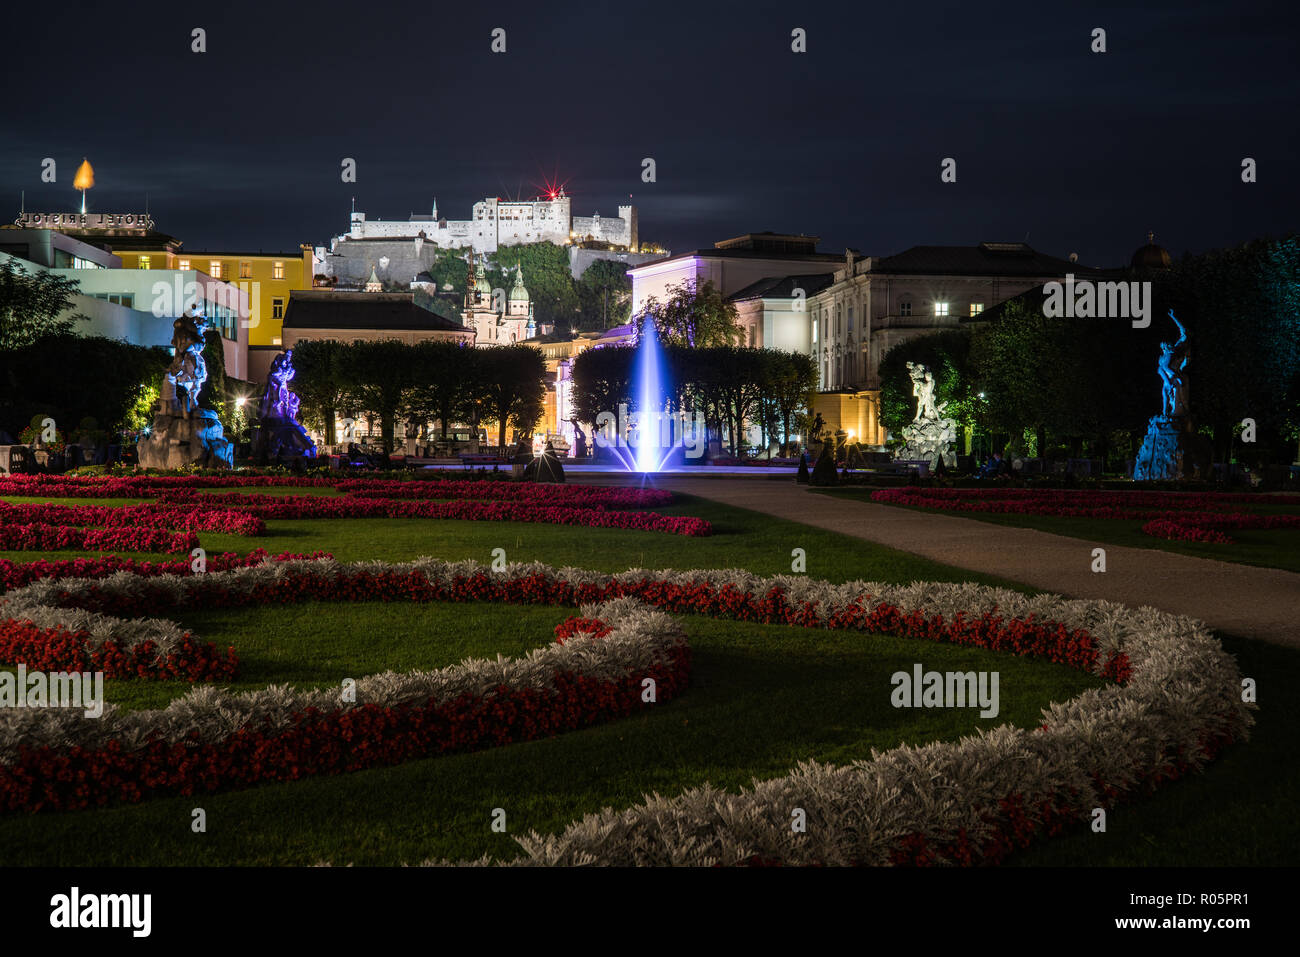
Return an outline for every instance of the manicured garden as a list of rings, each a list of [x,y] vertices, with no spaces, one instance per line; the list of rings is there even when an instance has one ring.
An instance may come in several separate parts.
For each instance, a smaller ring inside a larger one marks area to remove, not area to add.
[[[1069,490],[1013,488],[968,489],[911,487],[892,489],[818,489],[819,493],[868,499],[879,504],[949,513],[985,522],[1028,528],[1110,545],[1160,549],[1205,558],[1300,571],[1300,496],[1279,494]]]
[[[1170,680],[1148,675],[1148,639],[1202,648],[1192,682],[1233,668],[1211,639],[1168,617],[1123,624],[1094,603],[1044,602],[1019,590],[987,592],[973,585],[894,588],[888,582],[962,582],[979,577],[843,536],[683,497],[608,495],[571,486],[536,508],[657,515],[670,523],[576,528],[545,523],[365,513],[366,502],[430,504],[445,492],[490,503],[536,486],[465,488],[270,485],[232,490],[206,481],[104,486],[94,505],[162,521],[187,521],[208,555],[201,573],[183,557],[134,552],[108,561],[75,548],[0,552],[7,598],[45,638],[62,628],[59,652],[127,661],[138,677],[108,681],[108,700],[123,706],[67,749],[66,735],[27,735],[28,755],[11,750],[0,783],[11,810],[0,817],[0,845],[15,863],[34,846],[65,863],[382,863],[519,857],[526,849],[512,839],[534,829],[559,843],[525,843],[534,860],[574,861],[595,846],[581,817],[611,807],[646,816],[653,852],[606,840],[595,857],[645,863],[673,853],[662,824],[681,814],[725,845],[734,825],[698,823],[704,783],[736,791],[761,778],[769,783],[737,798],[760,818],[798,792],[822,835],[800,846],[775,843],[734,863],[996,862],[1034,838],[1077,829],[1086,804],[1114,801],[1127,820],[1152,821],[1146,793],[1218,756],[1241,761],[1240,737],[1250,722],[1212,681],[1185,698],[1181,720],[1160,719],[1144,731],[1164,743],[1138,757],[1125,727],[1101,750],[1063,746],[1104,688],[1139,707]],[[835,795],[870,793],[911,761],[896,745],[948,742],[928,756],[969,800],[957,800],[950,814],[974,814],[959,830],[897,799],[885,804],[905,822],[865,843],[845,842],[853,821]],[[929,671],[1000,671],[1003,701],[995,721],[960,708],[898,710],[890,704],[890,676],[921,661]],[[980,791],[959,768],[984,766],[1004,747],[1042,749],[1032,792],[1005,782]],[[11,503],[38,501],[52,520],[138,528],[107,512],[56,510],[60,503],[85,509],[84,489],[63,485],[64,496],[4,496]],[[198,662],[225,692],[192,689],[156,662]],[[187,824],[194,806],[239,826],[192,835]],[[795,770],[804,760],[846,765],[874,751],[889,752],[858,770]],[[1217,811],[1248,822],[1250,802],[1223,791]],[[9,658],[34,653],[41,634],[8,635]],[[86,858],[84,826],[121,836]],[[348,504],[347,512],[307,509],[304,495]],[[262,560],[254,548],[336,558]],[[790,575],[795,548],[807,553],[807,575]],[[345,678],[357,682],[356,706],[339,701]],[[488,827],[497,806],[509,816],[507,834]],[[978,727],[1005,726],[990,738],[960,739]],[[492,568],[495,548],[509,561],[546,564]],[[1171,788],[1217,777],[1216,764]],[[650,791],[673,801],[636,811]],[[656,680],[657,701],[642,698],[647,677]],[[707,536],[672,534],[671,529],[708,527]],[[867,591],[835,582],[879,581]],[[704,569],[694,574],[629,569]],[[1057,766],[1067,752],[1084,763]],[[443,560],[402,565],[424,554]],[[141,624],[141,614],[174,624]]]

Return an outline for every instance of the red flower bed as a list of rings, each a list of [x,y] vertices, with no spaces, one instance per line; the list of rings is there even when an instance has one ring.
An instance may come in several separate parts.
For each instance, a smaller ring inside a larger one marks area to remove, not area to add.
[[[80,526],[142,526],[174,529],[203,530],[250,536],[262,535],[266,527],[260,518],[228,508],[148,504],[129,505],[120,507],[91,505],[81,506],[27,503],[13,504],[0,502],[0,525],[21,524],[38,524]]]
[[[69,810],[118,802],[135,802],[160,794],[194,794],[247,786],[261,782],[297,780],[312,775],[344,773],[441,754],[469,751],[550,736],[626,716],[643,707],[640,696],[642,677],[655,679],[660,700],[671,698],[687,686],[690,651],[679,647],[664,667],[604,682],[573,674],[556,675],[551,692],[503,686],[484,698],[465,695],[450,703],[383,707],[367,704],[348,710],[322,712],[312,709],[292,715],[293,726],[284,732],[246,727],[213,744],[194,739],[173,745],[158,740],[130,751],[115,742],[103,749],[24,749],[17,762],[0,767],[0,810],[13,811]]]
[[[567,639],[579,634],[603,637],[610,633],[610,629],[603,621],[594,618],[572,617],[557,625],[554,631],[557,642],[562,645]]]
[[[222,652],[214,643],[197,641],[187,634],[172,652],[162,655],[153,642],[142,642],[128,648],[118,641],[108,639],[95,648],[89,644],[87,631],[70,631],[62,627],[41,628],[28,621],[0,620],[0,662],[11,665],[24,664],[32,671],[102,671],[106,678],[182,679],[193,682],[230,680],[238,673],[238,659],[232,646]]]
[[[673,494],[663,490],[527,483],[499,480],[463,480],[432,477],[406,480],[376,479],[320,478],[289,476],[175,476],[73,477],[20,475],[0,478],[0,495],[93,498],[142,498],[172,496],[175,501],[184,500],[183,493],[209,489],[244,488],[332,488],[360,497],[493,500],[589,506],[597,504],[620,508],[659,507],[671,503]]]
[[[477,521],[503,521],[658,531],[689,536],[711,535],[711,525],[707,520],[686,516],[665,516],[652,512],[630,511],[608,511],[600,506],[587,507],[553,506],[532,502],[452,500],[444,501],[351,497],[242,495],[231,492],[207,500],[220,500],[246,514],[265,520],[288,519],[420,518]]]
[[[0,592],[20,587],[41,579],[88,578],[104,578],[121,571],[148,577],[163,575],[189,575],[193,572],[189,561],[153,562],[107,556],[99,558],[79,558],[50,561],[45,559],[19,563],[0,557]],[[214,572],[257,565],[268,559],[278,562],[307,559],[332,558],[329,553],[319,551],[308,555],[293,553],[282,553],[273,557],[264,549],[259,548],[242,557],[232,552],[209,556],[206,563],[206,572]]]
[[[198,536],[192,531],[177,532],[147,527],[84,528],[75,526],[38,524],[16,525],[0,524],[0,550],[93,550],[180,553],[188,552],[199,546]]]
[[[296,569],[247,589],[235,589],[209,576],[192,576],[181,591],[144,582],[129,591],[101,589],[92,583],[74,597],[65,595],[62,605],[128,618],[193,607],[212,608],[275,605],[308,601],[396,601],[501,602],[515,604],[578,605],[629,596],[670,613],[689,613],[759,623],[865,631],[954,643],[1038,657],[1100,674],[1122,683],[1128,676],[1128,661],[1121,653],[1112,657],[1098,671],[1096,642],[1084,629],[1071,630],[1059,623],[1014,619],[1008,620],[990,611],[976,618],[960,614],[949,620],[917,611],[906,613],[884,601],[868,609],[865,596],[821,622],[815,605],[789,601],[784,591],[774,587],[761,597],[753,597],[728,584],[718,588],[704,580],[685,587],[653,576],[633,581],[612,577],[575,586],[558,577],[536,574],[512,579],[483,572],[445,584],[430,579],[418,570],[380,571],[341,565],[336,575],[322,575]]]
[[[1218,531],[1165,520],[1154,520],[1141,525],[1141,531],[1150,536],[1173,540],[1209,542],[1219,544],[1230,544],[1233,540],[1228,536]]]
[[[872,492],[871,500],[883,503],[951,511],[1135,520],[1145,520],[1142,532],[1161,538],[1229,544],[1233,539],[1214,530],[1300,528],[1300,515],[1281,515],[1228,511],[1233,505],[1246,503],[1281,505],[1300,504],[1299,496],[1256,496],[1232,493],[1100,492],[1058,490],[1008,489],[886,489]]]

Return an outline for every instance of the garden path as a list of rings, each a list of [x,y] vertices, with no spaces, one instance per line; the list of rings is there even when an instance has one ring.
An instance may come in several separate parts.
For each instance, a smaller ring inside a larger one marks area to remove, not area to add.
[[[956,567],[1020,582],[1038,589],[1077,597],[1111,600],[1135,607],[1149,605],[1170,612],[1194,617],[1225,633],[1300,648],[1300,573],[1199,558],[1159,550],[1117,546],[945,514],[925,512],[816,493],[791,481],[732,476],[715,478],[657,475],[654,485],[871,541]],[[1092,573],[1093,548],[1106,548],[1106,572]],[[639,477],[606,475],[599,484],[639,484]],[[598,476],[582,476],[578,481],[596,483]]]

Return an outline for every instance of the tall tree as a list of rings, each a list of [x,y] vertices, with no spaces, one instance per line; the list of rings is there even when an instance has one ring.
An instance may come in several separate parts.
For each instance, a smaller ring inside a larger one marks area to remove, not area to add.
[[[344,367],[344,378],[348,393],[359,409],[371,413],[379,419],[382,445],[386,455],[394,450],[394,433],[399,412],[404,406],[408,392],[415,383],[414,349],[397,339],[384,340],[356,342],[349,346]]]
[[[626,263],[607,260],[598,260],[590,265],[575,283],[580,316],[577,326],[582,331],[602,330],[625,323],[630,319],[632,289]]]
[[[17,259],[7,258],[0,262],[0,352],[22,348],[46,336],[60,335],[73,332],[76,322],[88,320],[84,315],[71,316],[67,314],[79,289],[79,282],[43,271],[29,272]]]
[[[743,334],[738,321],[738,312],[734,304],[726,300],[710,280],[700,283],[693,279],[669,288],[668,298],[663,303],[652,297],[645,303],[644,314],[653,318],[659,339],[666,344],[692,346],[698,348],[734,345],[742,341]]]
[[[410,416],[417,421],[438,420],[441,437],[446,440],[450,424],[456,421],[469,421],[473,414],[473,390],[478,377],[478,367],[485,351],[449,341],[427,340],[413,346],[414,383],[408,396],[407,406]]]
[[[546,370],[541,352],[526,344],[485,348],[475,362],[479,372],[477,393],[481,401],[485,419],[496,422],[498,427],[498,446],[505,446],[508,425],[522,433],[531,433],[542,417]]]
[[[344,402],[347,385],[345,370],[346,357],[351,347],[333,340],[309,340],[298,343],[294,348],[292,361],[295,373],[290,387],[300,400],[300,414],[304,423],[323,432],[327,446],[336,444],[336,420]]]

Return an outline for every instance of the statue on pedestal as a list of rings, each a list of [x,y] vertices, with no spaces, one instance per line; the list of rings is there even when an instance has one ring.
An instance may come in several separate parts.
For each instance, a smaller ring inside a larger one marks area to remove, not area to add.
[[[174,321],[172,342],[174,357],[164,376],[151,433],[138,446],[139,465],[148,468],[172,469],[197,464],[209,467],[233,468],[233,445],[224,437],[223,428],[215,411],[198,407],[198,397],[208,377],[203,354],[207,322],[205,316],[192,314],[192,307]]]
[[[913,394],[917,399],[917,413],[912,423],[903,430],[904,446],[895,453],[895,460],[915,461],[926,460],[933,466],[940,460],[947,466],[955,466],[955,458],[951,447],[956,438],[956,420],[942,415],[948,403],[935,404],[935,383],[932,373],[923,364],[908,362],[907,366],[913,386]]]
[[[316,457],[317,451],[315,445],[297,419],[300,402],[288,385],[295,375],[292,360],[293,349],[277,355],[270,368],[265,389],[258,408],[259,421],[253,436],[252,457],[255,462],[280,462]]]
[[[1190,358],[1186,331],[1170,309],[1169,316],[1179,330],[1179,338],[1174,342],[1161,342],[1161,356],[1158,362],[1158,372],[1162,380],[1162,414],[1167,417],[1184,416],[1188,414],[1186,387],[1183,374]]]
[[[1188,415],[1187,387],[1184,375],[1190,356],[1186,330],[1170,309],[1168,315],[1180,332],[1176,341],[1161,342],[1157,371],[1162,383],[1162,413],[1149,419],[1147,432],[1135,461],[1133,479],[1140,481],[1181,479],[1189,470],[1187,464],[1191,433],[1191,424]]]

